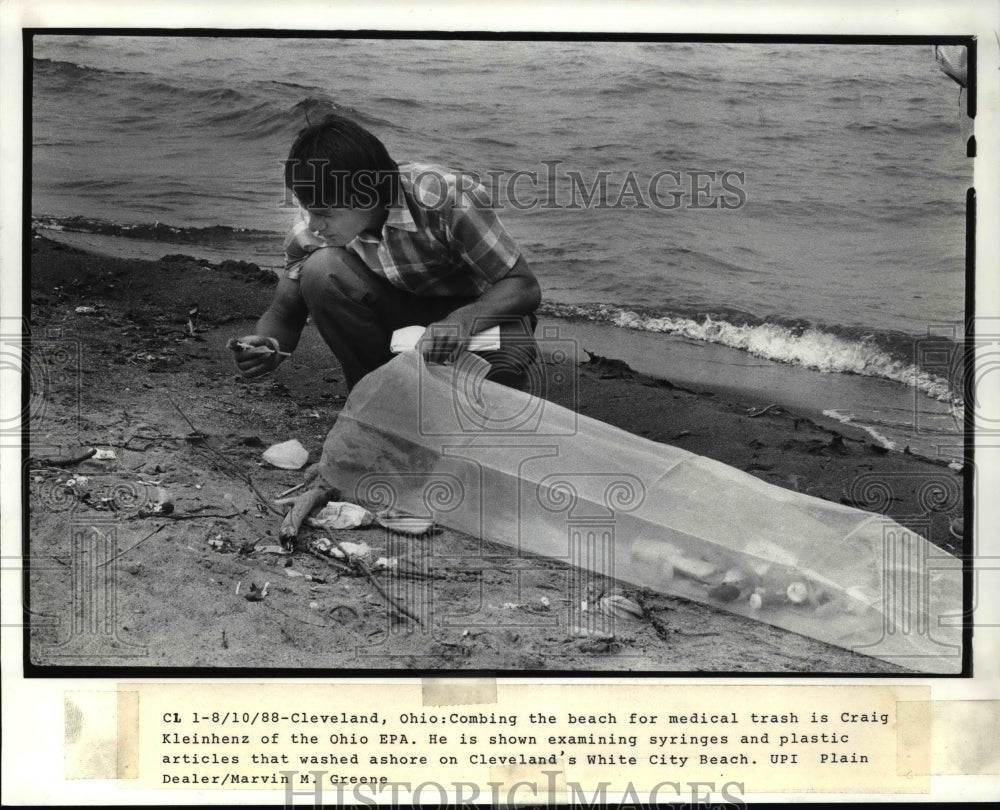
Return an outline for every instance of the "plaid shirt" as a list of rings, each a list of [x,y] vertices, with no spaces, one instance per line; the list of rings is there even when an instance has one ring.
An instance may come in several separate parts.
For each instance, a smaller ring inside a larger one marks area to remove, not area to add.
[[[478,183],[473,185],[450,170],[426,164],[401,164],[399,168],[403,201],[390,206],[380,237],[362,233],[345,246],[360,257],[369,268],[397,287],[416,295],[478,297],[495,282],[507,274],[520,257],[520,251],[497,217],[486,190]],[[314,250],[333,244],[309,230],[303,217],[290,230],[285,240],[285,273],[290,280],[299,278],[302,264]]]

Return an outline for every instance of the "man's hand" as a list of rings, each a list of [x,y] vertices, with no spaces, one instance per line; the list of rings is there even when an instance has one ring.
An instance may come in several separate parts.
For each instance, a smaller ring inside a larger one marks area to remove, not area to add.
[[[449,315],[449,319],[437,322],[428,326],[417,347],[427,362],[432,363],[445,364],[453,362],[461,351],[467,348],[470,336],[468,327],[461,321]]]
[[[538,283],[522,256],[506,275],[493,283],[478,299],[455,310],[444,319],[429,326],[417,347],[427,361],[433,363],[444,363],[453,362],[461,351],[467,348],[472,334],[482,332],[496,325],[502,325],[511,319],[534,312],[540,304],[540,293]]]
[[[243,377],[250,379],[262,376],[271,372],[279,365],[283,356],[288,354],[281,351],[278,341],[274,338],[257,335],[250,335],[235,339],[228,340],[227,346],[233,353],[234,359],[239,370]]]

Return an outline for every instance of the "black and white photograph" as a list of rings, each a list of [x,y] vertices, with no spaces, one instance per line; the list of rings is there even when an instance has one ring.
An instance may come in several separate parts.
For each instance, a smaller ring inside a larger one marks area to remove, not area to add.
[[[967,223],[973,149],[969,45],[958,38],[531,36],[126,33],[34,31],[28,39],[30,155],[29,286],[32,356],[28,434],[29,666],[56,667],[547,673],[959,674],[963,669],[961,557],[969,547],[964,382],[969,272]]]
[[[946,12],[932,5],[604,3],[491,5],[321,2],[116,4],[2,3],[0,422],[3,624],[4,804],[373,804],[631,806],[670,801],[741,808],[754,801],[977,800],[996,793],[997,754],[996,443],[997,344],[996,137],[1000,41],[995,7],[972,0]]]

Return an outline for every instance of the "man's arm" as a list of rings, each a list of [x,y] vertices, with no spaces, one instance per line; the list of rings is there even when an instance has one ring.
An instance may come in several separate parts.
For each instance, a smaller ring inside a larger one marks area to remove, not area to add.
[[[515,317],[533,313],[538,307],[541,300],[540,286],[522,255],[507,274],[495,282],[476,300],[454,311],[446,318],[430,326],[421,342],[421,349],[427,361],[443,363],[452,361],[459,352],[467,346],[470,336]]]
[[[299,292],[299,281],[281,277],[271,304],[257,322],[255,334],[245,336],[229,343],[241,375],[248,378],[260,376],[274,370],[287,355],[294,350],[298,343],[308,315],[307,307]],[[271,352],[263,352],[260,347],[270,348]]]

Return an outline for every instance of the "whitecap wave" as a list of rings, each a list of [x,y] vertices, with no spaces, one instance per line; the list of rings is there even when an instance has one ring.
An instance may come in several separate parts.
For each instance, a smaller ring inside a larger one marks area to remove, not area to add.
[[[644,315],[632,310],[608,305],[580,306],[552,304],[543,308],[547,313],[559,317],[575,317],[607,323],[623,328],[682,336],[694,340],[724,345],[747,352],[753,356],[827,373],[845,373],[889,380],[912,387],[929,397],[959,407],[963,404],[961,397],[954,392],[948,379],[923,370],[892,355],[876,344],[874,340],[841,336],[814,326],[796,328],[774,323],[736,323],[708,316],[697,318],[682,316]]]

